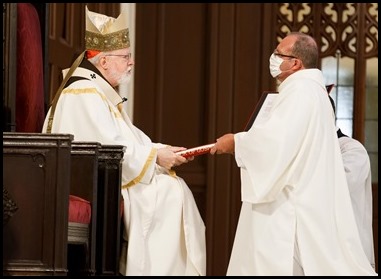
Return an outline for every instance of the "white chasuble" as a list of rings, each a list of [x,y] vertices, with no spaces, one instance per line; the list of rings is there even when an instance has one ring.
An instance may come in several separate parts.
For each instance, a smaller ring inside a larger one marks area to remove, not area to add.
[[[205,225],[200,215],[192,193],[184,181],[156,164],[157,149],[161,144],[152,143],[150,138],[134,125],[124,111],[120,112],[116,106],[123,100],[117,93],[101,76],[94,72],[83,68],[77,68],[72,75],[85,78],[72,83],[63,90],[57,103],[52,126],[52,133],[73,133],[75,141],[95,141],[103,144],[127,146],[122,163],[122,194],[124,202],[123,218],[125,227],[124,237],[126,242],[121,250],[120,267],[120,273],[124,275],[206,275],[206,265]],[[51,111],[49,110],[44,126],[43,131],[47,129],[47,120]]]

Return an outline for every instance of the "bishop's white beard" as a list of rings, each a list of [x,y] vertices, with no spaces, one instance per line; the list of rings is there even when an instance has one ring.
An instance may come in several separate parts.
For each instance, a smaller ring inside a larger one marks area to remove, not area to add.
[[[118,72],[114,70],[110,73],[110,77],[114,80],[116,81],[117,85],[118,85],[130,82],[131,80],[131,71],[126,71],[121,74]]]
[[[131,80],[131,73],[127,72],[123,74],[122,74],[120,78],[119,77],[118,81],[119,86],[120,84],[129,83]]]

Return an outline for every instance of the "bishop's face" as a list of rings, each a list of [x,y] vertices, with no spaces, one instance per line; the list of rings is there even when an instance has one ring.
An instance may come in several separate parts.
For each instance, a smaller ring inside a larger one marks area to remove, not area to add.
[[[108,65],[107,72],[107,78],[111,85],[115,87],[123,83],[129,82],[131,79],[132,70],[134,63],[129,47],[124,49],[116,50],[105,54],[105,59],[106,57]]]

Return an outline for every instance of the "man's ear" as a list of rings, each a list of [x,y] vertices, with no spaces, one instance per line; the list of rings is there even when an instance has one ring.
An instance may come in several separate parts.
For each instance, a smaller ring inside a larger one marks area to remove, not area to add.
[[[106,70],[108,67],[108,65],[107,60],[105,56],[104,56],[100,58],[99,63],[100,67],[101,67]]]
[[[298,68],[298,70],[304,68],[303,62],[299,59],[294,59],[294,68],[295,66],[297,70]]]

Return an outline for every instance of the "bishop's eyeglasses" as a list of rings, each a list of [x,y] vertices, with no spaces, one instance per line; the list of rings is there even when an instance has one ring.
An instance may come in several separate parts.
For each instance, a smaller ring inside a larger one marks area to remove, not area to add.
[[[104,56],[113,56],[120,57],[124,59],[126,59],[126,61],[130,61],[132,57],[132,55],[133,54],[129,53],[125,55],[119,54],[109,54]]]

